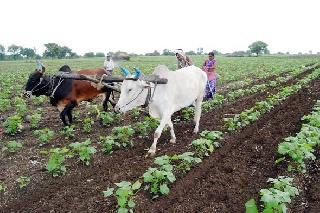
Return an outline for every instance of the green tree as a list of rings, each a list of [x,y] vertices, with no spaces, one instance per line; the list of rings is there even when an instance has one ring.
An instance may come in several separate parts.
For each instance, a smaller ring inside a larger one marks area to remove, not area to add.
[[[28,58],[26,59],[33,58],[37,55],[36,54],[35,52],[34,49],[30,48],[29,48],[21,48],[20,50],[20,54],[24,57]]]
[[[8,49],[8,53],[10,53],[10,54],[13,58],[14,60],[18,59],[21,55],[20,52],[22,47],[14,44],[13,44],[9,46]]]
[[[264,54],[268,53],[267,45],[268,46],[265,42],[259,41],[255,41],[257,42],[253,42],[250,46],[249,44],[249,48],[251,52],[251,53],[255,53],[258,57],[259,54]]]
[[[61,58],[59,59],[63,58],[70,57],[71,53],[72,53],[72,49],[68,48],[70,47],[64,46],[60,47],[59,45],[59,51],[58,58]]]
[[[88,52],[84,54],[84,57],[94,57],[95,56],[94,52]]]
[[[101,52],[98,52],[94,55],[97,57],[105,57],[105,54]]]
[[[60,50],[60,46],[58,44],[54,43],[46,43],[48,44],[44,44],[44,45],[46,48],[43,54],[43,57],[47,57],[56,58],[59,56]]]
[[[161,54],[156,50],[152,53],[147,53],[144,55],[149,56],[158,56]]]
[[[187,51],[186,54],[187,55],[196,55],[196,53],[194,51],[190,50],[191,51]]]
[[[4,46],[0,44],[0,60],[4,60],[5,58],[5,47]]]
[[[167,56],[173,56],[176,54],[168,49],[164,49],[162,55]]]

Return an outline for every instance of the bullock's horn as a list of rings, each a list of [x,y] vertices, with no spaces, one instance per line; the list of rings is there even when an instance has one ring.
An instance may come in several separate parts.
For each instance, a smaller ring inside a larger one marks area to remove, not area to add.
[[[127,69],[123,67],[119,66],[121,71],[123,72],[125,76],[129,76],[130,75],[130,71]]]
[[[134,67],[135,73],[134,78],[139,78],[141,75],[141,70],[138,68]]]

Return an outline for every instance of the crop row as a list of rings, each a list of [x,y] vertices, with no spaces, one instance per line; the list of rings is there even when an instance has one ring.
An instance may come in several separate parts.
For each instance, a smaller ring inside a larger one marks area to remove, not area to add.
[[[283,156],[284,156],[275,161],[276,164],[287,159],[288,159],[290,163],[287,170],[292,172],[294,167],[298,171],[305,172],[305,162],[308,160],[315,160],[316,158],[314,154],[314,148],[320,144],[320,100],[318,100],[310,114],[303,117],[301,121],[307,122],[302,125],[301,131],[294,136],[286,137],[283,142],[278,145],[278,153]],[[299,190],[292,185],[293,178],[289,177],[280,176],[276,179],[270,178],[267,181],[273,183],[273,187],[266,189],[260,189],[261,200],[263,203],[263,212],[286,212],[288,203],[291,203],[291,199],[298,195],[299,195]],[[259,213],[255,200],[251,199],[246,204],[246,211],[252,213]]]
[[[185,156],[187,155],[189,159],[189,163],[186,167],[187,169],[181,170],[184,172],[189,171],[192,165],[193,165],[202,161],[193,157],[194,156],[200,158],[206,156],[216,148],[216,147],[221,146],[213,141],[222,136],[221,132],[212,131],[213,132],[206,131],[201,134],[202,138],[196,140],[191,143],[195,148],[196,152],[188,152],[178,155],[168,156],[166,155],[156,158],[154,163],[158,166],[157,168],[149,167],[143,175],[133,184],[130,182],[124,181],[115,184],[117,187],[115,193],[113,188],[108,188],[104,193],[105,196],[109,196],[114,195],[117,199],[119,208],[117,212],[126,212],[134,208],[135,204],[131,197],[135,195],[142,185],[145,185],[144,190],[149,190],[153,198],[155,198],[162,194],[165,195],[169,193],[170,189],[168,188],[168,184],[172,183],[176,180],[176,176],[173,171],[175,167],[171,163],[172,159],[177,159],[181,160],[181,156]],[[279,103],[294,93],[286,94],[285,96],[281,95],[283,90],[282,89],[279,93],[275,94],[275,97],[279,97],[279,100],[272,99],[274,104],[278,104]],[[301,89],[301,86],[306,84],[310,82],[314,78],[315,74],[311,74],[297,83],[297,85],[302,85],[297,89]],[[181,172],[178,168],[184,168],[181,164],[175,169],[176,172]],[[269,180],[274,182],[277,186],[278,180]],[[206,133],[211,134],[211,141]],[[285,179],[280,181],[285,181],[290,182],[290,180]]]
[[[246,126],[255,121],[261,116],[267,112],[269,112],[273,107],[281,102],[289,96],[295,93],[301,89],[301,88],[320,76],[320,69],[317,69],[306,77],[300,80],[294,85],[285,87],[279,92],[275,94],[273,94],[267,97],[265,101],[261,101],[256,103],[253,107],[244,111],[239,114],[234,115],[234,117],[229,118],[225,118],[225,123],[228,127],[228,130],[235,130]]]

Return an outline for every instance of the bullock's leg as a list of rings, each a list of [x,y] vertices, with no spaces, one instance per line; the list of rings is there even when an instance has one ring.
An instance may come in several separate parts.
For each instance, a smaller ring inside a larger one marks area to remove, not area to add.
[[[74,107],[76,106],[76,103],[74,102],[70,102],[72,103],[67,104],[61,112],[60,115],[60,117],[62,121],[65,126],[70,125],[72,122],[72,116],[71,112]],[[67,123],[65,118],[66,116],[67,115],[69,120],[69,124]]]
[[[168,124],[170,128],[170,132],[171,136],[170,143],[176,143],[176,138],[173,127],[173,123],[172,123],[171,119],[169,119]]]
[[[163,130],[163,129],[168,122],[169,119],[170,121],[170,116],[163,116],[160,122],[160,124],[157,128],[154,134],[154,141],[150,148],[148,152],[149,155],[150,153],[150,156],[154,156],[155,155],[157,142],[160,137]]]
[[[60,118],[65,126],[69,125],[68,124],[66,121],[65,117],[66,113],[66,112],[64,109],[61,113],[60,111]]]
[[[201,109],[202,111],[201,107],[203,99],[203,96],[201,96],[197,98],[195,105],[195,115],[194,119],[195,123],[194,133],[198,133],[199,129],[199,123],[201,115]]]
[[[75,102],[72,102],[66,106],[66,113],[68,117],[69,121],[69,124],[72,124],[73,122],[72,112],[73,108],[77,105]]]
[[[105,94],[105,98],[103,102],[103,107],[104,111],[107,111],[108,109],[108,102],[110,102],[113,107],[117,104],[111,99],[110,100],[111,93],[113,96],[113,90],[109,89],[111,90],[108,90]]]

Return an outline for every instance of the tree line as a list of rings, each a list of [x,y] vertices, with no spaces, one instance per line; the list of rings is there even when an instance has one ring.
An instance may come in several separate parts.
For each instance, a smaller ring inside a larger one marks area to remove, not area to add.
[[[55,43],[47,43],[43,45],[45,46],[45,50],[42,55],[37,54],[35,48],[30,48],[19,46],[14,44],[10,45],[7,49],[2,45],[0,43],[0,60],[12,60],[23,59],[46,58],[56,58],[60,59],[69,58],[76,58],[81,57],[77,53],[72,51],[72,49],[66,46],[61,46]],[[258,56],[264,54],[268,54],[270,53],[267,47],[268,45],[264,42],[260,41],[256,41],[248,46],[248,50],[244,51],[236,51],[232,53],[228,53],[223,55],[230,56],[251,56],[253,55]],[[174,56],[175,52],[168,49],[164,49],[161,53],[156,50],[150,53],[143,54],[146,56],[161,56],[159,55],[168,56]],[[101,52],[93,53],[95,52],[88,52],[83,55],[83,57],[105,57],[105,54]],[[191,50],[186,52],[187,55],[204,55],[203,47],[199,47],[196,51]],[[223,54],[218,51],[214,50],[215,54]],[[130,56],[136,56],[139,54],[131,53]],[[110,52],[107,54],[116,55],[116,53]]]

